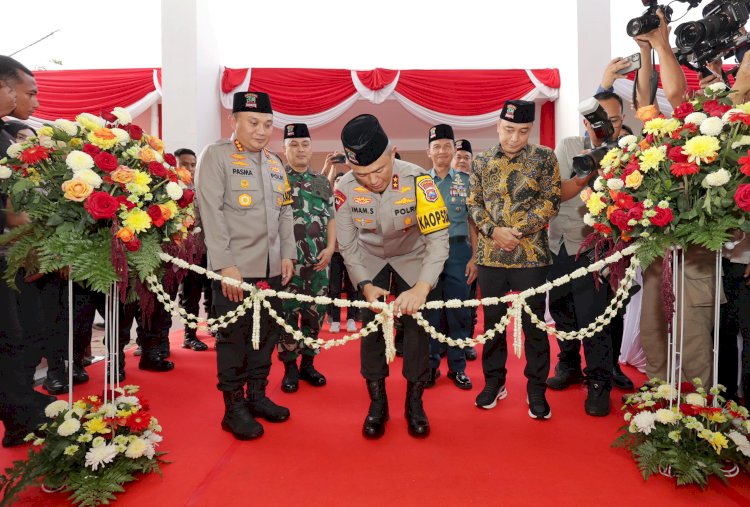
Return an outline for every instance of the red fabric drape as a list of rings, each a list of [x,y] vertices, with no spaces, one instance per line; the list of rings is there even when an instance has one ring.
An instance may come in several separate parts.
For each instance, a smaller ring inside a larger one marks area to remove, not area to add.
[[[76,70],[38,71],[34,73],[39,90],[40,107],[35,111],[34,116],[42,119],[53,120],[59,118],[71,119],[83,112],[98,114],[103,110],[109,111],[117,106],[124,107],[133,104],[155,89],[153,81],[153,69],[103,69],[99,70]]]
[[[553,88],[559,88],[561,83],[559,69],[535,69],[531,70],[532,74],[544,85]]]
[[[335,69],[295,69],[253,68],[251,76],[251,90],[270,93],[274,110],[286,114],[303,116],[318,113],[332,108],[353,95],[357,93],[351,79],[351,72],[347,70]]]
[[[554,150],[556,141],[555,116],[555,102],[546,102],[541,106],[540,119],[540,144],[547,146]]]
[[[235,88],[240,85],[246,76],[248,69],[233,69],[225,67],[222,75],[221,88],[223,93],[230,93]]]
[[[452,70],[403,70],[400,75],[395,91],[412,101],[428,109],[451,115],[472,116],[488,113],[500,109],[506,100],[517,99],[532,91],[535,87],[524,70],[474,70],[470,71]]]
[[[381,89],[392,83],[398,74],[398,71],[394,70],[379,68],[368,71],[357,71],[357,76],[364,86],[372,90],[376,91]]]

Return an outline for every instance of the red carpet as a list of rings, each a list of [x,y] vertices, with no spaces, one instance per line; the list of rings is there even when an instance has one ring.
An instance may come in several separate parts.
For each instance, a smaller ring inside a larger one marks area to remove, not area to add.
[[[577,388],[547,394],[554,416],[544,423],[528,418],[521,360],[509,358],[508,398],[491,411],[478,410],[472,402],[483,385],[480,361],[469,363],[467,371],[476,385],[472,391],[460,391],[445,377],[446,365],[436,387],[426,392],[426,406],[433,432],[425,441],[408,437],[403,412],[405,381],[400,374],[401,360],[397,358],[387,383],[392,416],[383,439],[367,442],[359,432],[369,403],[363,381],[359,375],[359,345],[353,344],[322,353],[316,363],[330,383],[321,389],[302,383],[297,394],[281,394],[279,384],[283,369],[275,360],[268,389],[272,399],[291,408],[292,416],[288,422],[275,425],[263,422],[267,433],[258,441],[240,442],[221,430],[222,399],[215,387],[215,351],[197,353],[179,348],[182,332],[172,334],[174,371],[166,374],[141,372],[128,352],[128,383],[138,384],[164,428],[163,447],[172,463],[163,467],[164,476],[152,475],[128,486],[117,502],[118,506],[422,506],[631,506],[635,505],[682,506],[750,506],[750,479],[743,476],[732,479],[729,487],[713,479],[707,492],[694,487],[676,487],[673,480],[655,476],[645,483],[632,459],[624,450],[610,448],[622,420],[619,411],[620,390],[613,390],[613,413],[607,418],[592,418],[583,413],[584,390]],[[65,496],[30,489],[17,505],[66,505]],[[92,381],[76,390],[76,397],[100,391],[103,368],[100,363],[90,368]],[[26,448],[0,450],[0,468],[26,455]],[[640,383],[644,377],[628,367],[626,371]]]

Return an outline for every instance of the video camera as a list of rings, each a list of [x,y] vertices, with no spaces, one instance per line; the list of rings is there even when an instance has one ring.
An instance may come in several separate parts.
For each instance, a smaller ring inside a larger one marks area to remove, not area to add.
[[[742,0],[714,0],[705,6],[702,13],[703,19],[696,21],[683,23],[675,29],[676,44],[678,49],[677,58],[680,63],[696,70],[703,68],[708,63],[718,58],[725,58],[735,55],[739,63],[750,45],[750,37],[741,31],[750,18],[750,1]]]
[[[615,129],[606,112],[596,98],[592,97],[580,103],[578,109],[581,114],[589,123],[597,139],[601,140],[602,144],[587,153],[573,157],[572,170],[577,177],[582,178],[587,176],[598,169],[601,161],[608,151],[617,145],[617,140],[612,138],[615,131]]]

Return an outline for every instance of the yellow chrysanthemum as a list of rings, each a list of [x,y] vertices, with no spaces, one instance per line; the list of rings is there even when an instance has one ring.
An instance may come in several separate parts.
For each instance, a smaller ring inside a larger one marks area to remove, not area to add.
[[[725,423],[727,420],[725,415],[717,412],[718,413],[711,413],[706,415],[706,417],[709,421],[717,423]]]
[[[648,134],[652,134],[656,136],[663,136],[668,135],[678,129],[681,125],[680,121],[674,118],[662,118],[658,117],[645,122],[643,131]]]
[[[102,434],[110,433],[111,431],[101,417],[96,417],[84,423],[84,427],[89,434],[101,433]]]
[[[69,145],[73,148],[78,149],[82,147],[84,143],[82,139],[78,138],[73,138],[69,141]]]
[[[666,156],[664,147],[651,147],[642,152],[639,157],[640,163],[640,172],[645,173],[652,169],[657,169],[660,163],[665,160]]]
[[[169,211],[169,215],[172,219],[173,218],[177,216],[179,212],[179,209],[175,201],[169,201],[164,205]]]
[[[586,205],[590,213],[595,216],[599,215],[606,207],[606,205],[603,201],[603,194],[599,192],[593,192],[590,197],[586,203]]]
[[[145,231],[151,227],[152,223],[151,217],[144,211],[138,208],[134,208],[134,209],[126,213],[122,224],[137,234]]]
[[[97,118],[92,115],[87,113],[83,113],[76,117],[76,122],[80,125],[87,130],[92,131],[98,130],[99,128],[103,128],[101,124],[93,119]]]
[[[720,147],[719,141],[716,137],[710,136],[697,136],[688,140],[683,147],[683,151],[688,157],[688,161],[700,165],[701,162],[710,162],[715,158]]]
[[[152,182],[152,178],[148,173],[141,171],[136,170],[134,177],[133,182],[138,185],[142,185],[146,186]]]
[[[705,440],[713,447],[717,454],[721,454],[721,449],[725,449],[728,448],[728,440],[722,433],[718,432],[713,432],[707,429],[703,429],[705,430],[700,431],[699,436]]]
[[[54,129],[51,127],[46,125],[42,127],[40,127],[37,131],[37,136],[41,136],[52,137],[54,134]]]
[[[87,137],[88,141],[98,147],[107,150],[112,148],[117,144],[118,140],[114,133],[108,128],[101,128],[89,133]]]
[[[32,167],[30,167],[26,169],[28,179],[37,186],[41,185],[42,179],[42,178],[37,169]]]
[[[742,104],[734,106],[736,109],[740,109],[741,110],[746,114],[750,114],[750,102],[747,102]]]
[[[602,159],[601,163],[601,167],[606,168],[613,168],[621,166],[621,158],[623,154],[622,150],[618,148],[614,148],[607,153]]]

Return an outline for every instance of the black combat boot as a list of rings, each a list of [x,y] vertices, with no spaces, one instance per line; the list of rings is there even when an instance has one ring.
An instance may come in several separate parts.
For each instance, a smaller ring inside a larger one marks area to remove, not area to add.
[[[585,412],[591,416],[602,417],[607,416],[610,412],[610,395],[611,387],[608,383],[599,380],[587,379],[588,389],[588,394],[585,403]]]
[[[620,389],[626,390],[630,390],[634,389],[634,385],[631,379],[625,375],[620,366],[619,363],[615,363],[612,370],[612,384]]]
[[[271,401],[265,394],[265,389],[268,382],[264,379],[248,380],[247,389],[247,405],[250,412],[254,417],[260,417],[269,422],[283,422],[289,419],[290,415],[289,409],[278,405]]]
[[[260,437],[264,432],[263,426],[254,419],[247,407],[242,389],[238,389],[233,391],[223,392],[225,408],[225,413],[221,423],[222,429],[231,433],[237,440],[248,440]]]
[[[316,370],[313,365],[314,356],[302,355],[301,361],[299,378],[306,381],[311,385],[317,387],[323,386],[327,383],[326,377]]]
[[[64,359],[60,358],[61,359],[52,359],[48,364],[48,369],[46,377],[43,384],[44,389],[51,395],[56,395],[63,394],[68,392],[68,381]]]
[[[284,361],[285,372],[281,384],[281,390],[286,393],[293,393],[297,391],[299,386],[300,371],[296,362],[296,359],[289,361]]]
[[[174,363],[165,359],[161,354],[159,348],[145,348],[144,345],[139,363],[139,369],[148,371],[161,372],[166,372],[174,369]]]
[[[362,432],[366,438],[374,439],[379,438],[384,434],[385,428],[385,424],[389,418],[387,395],[385,387],[385,379],[367,380],[366,383],[369,396],[371,401],[367,416],[363,425]]]
[[[407,382],[407,388],[405,410],[405,416],[407,420],[409,434],[415,437],[426,437],[430,432],[430,428],[428,419],[423,407],[422,396],[425,385],[424,382]]]
[[[572,367],[562,363],[558,363],[555,368],[555,375],[547,380],[547,385],[554,390],[562,390],[572,385],[582,383],[584,378],[580,368],[580,365],[576,367]]]

